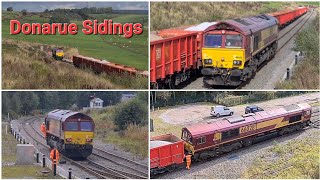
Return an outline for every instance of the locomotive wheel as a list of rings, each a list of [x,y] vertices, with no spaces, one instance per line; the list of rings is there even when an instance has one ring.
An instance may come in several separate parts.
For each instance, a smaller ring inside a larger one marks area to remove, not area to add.
[[[247,146],[245,147],[252,145],[252,139],[248,139],[246,140],[245,140],[243,144],[245,145],[243,146]]]

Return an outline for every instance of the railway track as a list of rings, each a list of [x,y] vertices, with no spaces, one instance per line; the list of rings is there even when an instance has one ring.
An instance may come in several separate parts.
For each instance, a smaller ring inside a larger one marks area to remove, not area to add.
[[[113,163],[119,166],[129,170],[128,172],[123,172],[126,174],[131,177],[135,179],[147,179],[148,177],[148,166],[122,157],[112,153],[106,151],[97,147],[94,147],[92,155],[97,156]],[[130,174],[131,172],[131,176]]]
[[[82,169],[88,173],[100,179],[106,179],[110,178],[123,179],[126,177],[122,175],[118,172],[115,172],[111,170],[110,171],[106,171],[108,168],[105,167],[103,170],[96,167],[97,166],[93,167],[92,165],[88,165],[90,161],[88,160],[79,162],[71,159],[63,155],[62,154],[62,158],[67,161],[76,166]],[[33,126],[34,122],[35,121],[39,119],[38,117],[32,117],[27,119],[22,123],[22,127],[24,131],[32,140],[36,142],[36,145],[39,145],[46,149],[50,150],[50,148],[44,141],[42,134],[37,131]],[[38,136],[33,135],[34,131]],[[28,128],[31,127],[32,131]]]
[[[306,21],[300,26],[296,32],[287,39],[282,45],[282,46],[277,48],[276,54],[280,52],[295,36],[304,26],[308,21],[312,15],[314,13],[310,12],[312,13],[306,14],[302,18],[300,17],[295,21],[300,20],[297,24],[296,26],[293,26],[288,30],[281,36],[278,38],[278,42],[282,39],[287,36],[288,32],[289,33],[295,28],[299,25],[300,25],[301,22],[306,19]],[[259,68],[257,69],[256,73],[257,73],[266,65],[271,61],[274,59],[270,59],[270,60],[263,62]],[[239,85],[236,89],[241,89],[250,83],[251,79],[250,80]],[[279,43],[278,44],[279,46]]]
[[[148,166],[131,160],[125,158],[106,151],[101,149],[97,147],[94,147],[92,155],[99,157],[101,159],[106,160],[120,167],[122,170],[115,169],[117,168],[106,167],[97,163],[96,163],[89,159],[86,160],[89,167],[90,166],[96,166],[88,169],[97,169],[98,166],[100,170],[101,169],[104,169],[105,172],[104,175],[108,175],[108,177],[124,179],[147,179],[148,177]],[[40,137],[44,140],[44,136],[34,127],[35,121],[40,120],[38,119],[42,117],[37,117],[33,119],[30,125],[33,131],[34,132]],[[128,169],[129,170],[124,170],[124,169]]]

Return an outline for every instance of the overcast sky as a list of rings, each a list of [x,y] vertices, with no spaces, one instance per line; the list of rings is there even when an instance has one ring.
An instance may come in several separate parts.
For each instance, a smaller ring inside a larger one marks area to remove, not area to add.
[[[50,9],[48,10],[59,8],[72,9],[76,8],[91,7],[111,7],[116,10],[148,10],[148,2],[95,2],[87,2],[83,1],[81,2],[2,2],[2,8],[4,11],[8,7],[13,7],[14,11],[20,11],[23,9],[25,9],[30,12],[42,12],[46,9]]]

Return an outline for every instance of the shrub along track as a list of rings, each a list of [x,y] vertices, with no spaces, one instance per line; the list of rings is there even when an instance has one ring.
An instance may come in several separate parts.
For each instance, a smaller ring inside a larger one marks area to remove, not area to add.
[[[112,176],[113,178],[130,179],[147,179],[148,177],[148,170],[149,172],[148,166],[125,158],[114,154],[110,152],[108,152],[97,147],[93,147],[93,151],[91,156],[88,157],[85,162],[81,163],[83,164],[87,164],[90,166],[94,166],[94,168],[90,168],[98,172],[102,169],[104,173],[105,172],[109,172],[109,176],[108,177]],[[106,167],[103,165],[96,162],[90,158],[92,155],[96,157],[99,159],[108,161],[113,164],[113,167]],[[32,119],[31,125],[30,125],[33,131],[34,132],[40,137],[44,140],[44,136],[34,127],[35,123],[35,121],[39,121],[42,117],[34,117],[34,119]]]
[[[312,109],[311,122],[310,126],[303,129],[299,131],[297,131],[290,133],[285,134],[281,136],[278,136],[278,135],[264,141],[253,144],[251,146],[245,147],[239,148],[241,149],[234,150],[228,153],[224,153],[219,155],[219,156],[203,158],[199,161],[195,162],[192,162],[192,169],[197,168],[197,166],[201,166],[202,164],[210,161],[217,160],[221,159],[227,156],[234,156],[231,154],[235,154],[242,151],[249,150],[248,152],[251,153],[250,149],[254,149],[255,147],[259,147],[264,145],[266,143],[274,141],[283,139],[284,138],[289,137],[294,134],[299,133],[303,133],[303,131],[307,131],[312,129],[315,128],[319,128],[319,115],[319,111],[320,107],[318,106],[312,106]],[[181,174],[185,174],[183,172],[189,173],[188,172],[183,170],[185,170],[185,166],[180,166],[180,167],[176,169],[171,171],[172,175],[172,178],[170,172],[168,172],[154,176],[154,178],[161,179],[179,178],[178,177],[180,176],[175,175],[175,173],[179,174],[179,171],[183,171]],[[201,168],[198,169],[201,170]]]
[[[63,155],[62,154],[62,158],[67,161],[85,171],[89,174],[94,176],[95,178],[104,179],[124,179],[137,178],[137,176],[127,176],[131,174],[124,172],[100,165],[88,159],[79,161],[71,159]],[[48,156],[49,153],[48,150],[50,150],[50,147],[46,145],[45,139],[41,133],[35,129],[34,125],[33,127],[35,121],[39,120],[39,116],[35,117],[32,117],[25,120],[21,123],[23,129],[29,138],[32,138],[28,141],[32,142],[33,141],[35,146],[41,147],[41,150],[45,150]]]

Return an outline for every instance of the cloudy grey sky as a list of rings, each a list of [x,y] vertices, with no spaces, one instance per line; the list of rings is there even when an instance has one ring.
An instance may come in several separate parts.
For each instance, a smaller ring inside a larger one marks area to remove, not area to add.
[[[4,10],[8,7],[12,7],[16,11],[20,11],[23,9],[25,9],[30,12],[41,12],[47,9],[52,10],[50,9],[63,8],[70,9],[86,7],[111,7],[116,10],[148,10],[148,2],[113,2],[115,1],[109,2],[93,2],[91,1],[87,2],[83,1],[77,2],[14,2],[10,1],[12,2],[2,2],[2,9]]]

